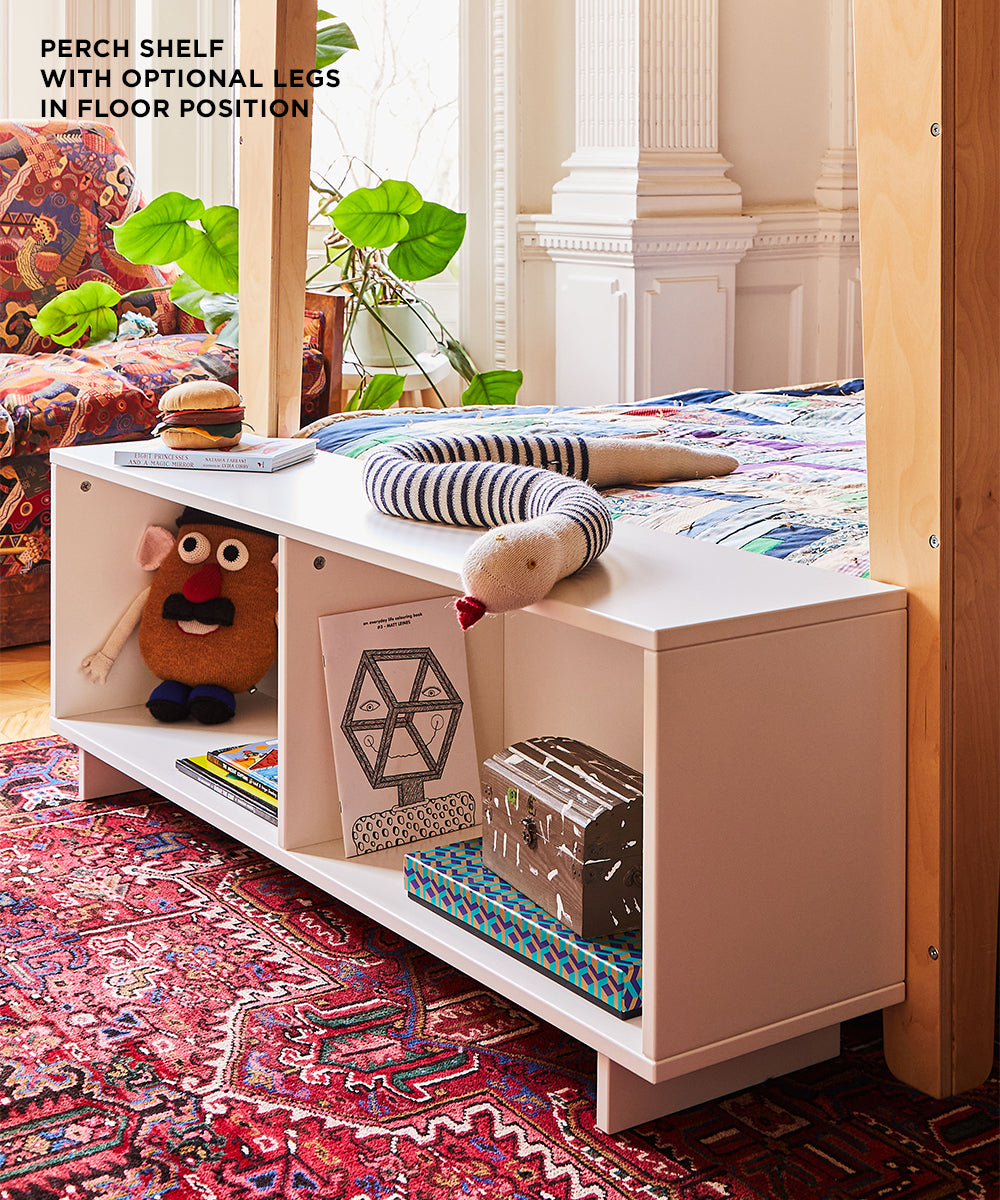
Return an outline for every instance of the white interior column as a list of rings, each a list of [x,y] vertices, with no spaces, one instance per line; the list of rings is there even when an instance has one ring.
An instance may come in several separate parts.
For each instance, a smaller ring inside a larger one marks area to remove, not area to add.
[[[692,212],[739,213],[742,205],[739,185],[724,175],[730,165],[718,151],[717,79],[718,0],[581,0],[576,1],[576,148],[565,165],[570,173],[554,189],[553,214],[563,216],[649,217]]]
[[[818,258],[818,320],[820,335],[817,341],[816,378],[863,376],[860,245],[855,98],[853,0],[828,0],[829,36],[829,112],[828,145],[814,193],[818,208],[823,251]]]
[[[570,173],[553,188],[552,213],[522,223],[522,259],[545,255],[555,266],[555,398],[558,403],[632,402],[654,395],[695,386],[730,386],[733,370],[735,267],[752,242],[754,220],[742,217],[740,185],[725,176],[730,164],[719,154],[717,103],[718,0],[576,0],[576,145],[565,165]]]
[[[856,210],[858,206],[858,182],[854,95],[853,0],[828,0],[829,30],[829,95],[828,148],[822,162],[821,174],[815,186],[815,199],[821,208],[832,210]]]

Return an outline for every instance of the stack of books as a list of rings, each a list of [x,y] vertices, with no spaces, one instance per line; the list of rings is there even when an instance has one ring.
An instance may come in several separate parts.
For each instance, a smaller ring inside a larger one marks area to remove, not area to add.
[[[213,750],[204,755],[178,759],[175,764],[179,770],[206,785],[235,803],[276,825],[278,818],[277,766],[278,762],[277,738]]]
[[[114,451],[114,463],[119,466],[221,470],[271,473],[314,457],[317,443],[309,438],[270,438],[244,433],[238,446],[219,450],[180,450],[167,447],[160,438],[124,446]]]
[[[582,938],[484,865],[481,838],[408,853],[405,859],[405,881],[409,898],[432,910],[621,1019],[629,1019],[641,1013],[642,993],[641,931],[632,931],[595,941]]]

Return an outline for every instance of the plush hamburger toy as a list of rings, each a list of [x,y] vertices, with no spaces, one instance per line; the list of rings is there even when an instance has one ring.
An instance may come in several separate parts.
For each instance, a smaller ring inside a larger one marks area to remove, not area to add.
[[[230,386],[214,380],[197,380],[176,385],[164,393],[160,401],[161,418],[155,430],[166,446],[175,449],[217,450],[236,446],[240,443],[244,411],[239,394]]]

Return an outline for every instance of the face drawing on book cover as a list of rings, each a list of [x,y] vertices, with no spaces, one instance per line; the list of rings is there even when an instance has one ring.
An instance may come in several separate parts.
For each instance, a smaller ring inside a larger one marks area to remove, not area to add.
[[[461,698],[430,647],[364,651],[361,657],[341,725],[353,752],[373,788],[397,786],[399,805],[424,802],[424,781],[442,778],[463,705]]]
[[[367,812],[350,826],[350,837],[357,852],[365,853],[474,824],[475,799],[467,790],[427,797],[424,784],[443,779],[464,707],[462,698],[431,646],[366,649],[361,654],[339,727],[372,790],[396,788],[395,806]]]

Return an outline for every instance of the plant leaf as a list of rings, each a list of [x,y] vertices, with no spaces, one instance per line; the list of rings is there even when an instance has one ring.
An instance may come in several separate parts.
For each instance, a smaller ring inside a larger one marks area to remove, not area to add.
[[[519,370],[514,371],[498,369],[479,373],[472,379],[469,387],[461,394],[461,405],[487,405],[514,404],[517,392],[523,381],[523,373]]]
[[[209,292],[235,292],[239,286],[239,254],[238,209],[229,205],[219,205],[204,211],[199,221],[204,232],[194,231],[196,236],[189,249],[176,260],[178,266]]]
[[[239,320],[239,297],[233,293],[208,293],[202,300],[201,305],[205,318],[206,325],[210,332],[217,334],[218,340],[223,344],[238,347]]]
[[[348,407],[352,409],[362,408],[369,409],[386,409],[399,400],[404,390],[405,376],[390,374],[379,374],[371,377],[351,399]]]
[[[237,313],[233,318],[218,327],[213,336],[216,343],[236,349],[239,347],[239,319]]]
[[[124,257],[137,264],[163,265],[177,262],[189,252],[201,234],[187,222],[200,218],[205,211],[202,201],[188,197],[181,192],[167,192],[134,213],[119,226],[113,228],[114,245]]]
[[[358,48],[353,34],[347,25],[331,14],[323,10],[318,10],[317,18],[316,67],[322,69],[334,63],[347,51]]]
[[[409,216],[407,232],[398,238],[398,243],[388,256],[388,266],[402,279],[412,281],[426,279],[443,271],[462,244],[466,229],[466,216],[436,203],[425,202],[418,211]]]
[[[216,340],[225,345],[238,347],[239,325],[238,313],[239,307],[238,295],[231,293],[214,293],[203,288],[194,281],[190,275],[182,274],[173,284],[169,294],[172,301],[184,311],[204,322],[209,332],[217,335]]]
[[[169,292],[169,297],[180,309],[197,318],[204,320],[205,314],[201,306],[203,298],[212,294],[200,285],[188,274],[182,273],[173,283]]]
[[[471,383],[477,372],[473,362],[464,348],[458,341],[449,335],[446,335],[444,340],[436,343],[445,355],[453,368],[467,383]]]
[[[91,342],[111,338],[117,332],[118,322],[115,306],[123,299],[113,287],[101,281],[89,280],[73,290],[57,296],[43,306],[31,323],[36,332],[51,339],[59,345],[70,346],[86,335]]]
[[[332,211],[331,220],[335,227],[357,247],[382,249],[391,246],[406,234],[409,224],[408,218],[420,210],[423,202],[419,191],[406,181],[386,180],[374,188],[358,188],[343,198]]]

